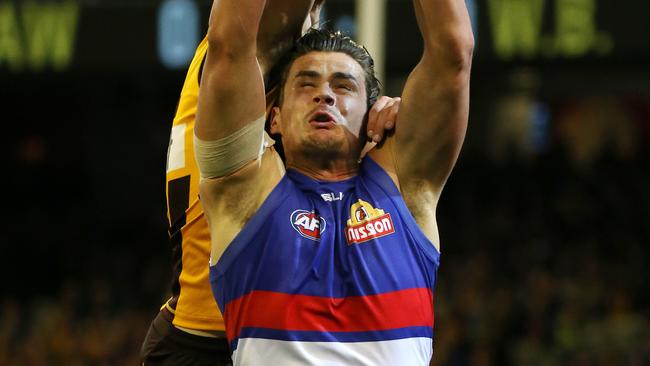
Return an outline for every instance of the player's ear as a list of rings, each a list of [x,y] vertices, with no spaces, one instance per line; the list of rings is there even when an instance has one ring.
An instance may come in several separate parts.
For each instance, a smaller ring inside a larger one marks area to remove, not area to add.
[[[281,135],[281,113],[280,108],[276,106],[272,108],[271,112],[271,116],[270,131],[273,134],[277,134]]]

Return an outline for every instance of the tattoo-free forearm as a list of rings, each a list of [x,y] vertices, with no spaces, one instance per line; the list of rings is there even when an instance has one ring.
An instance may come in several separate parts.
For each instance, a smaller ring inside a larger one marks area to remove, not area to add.
[[[208,34],[208,40],[213,51],[223,51],[227,52],[228,56],[237,56],[238,53],[255,50],[257,36],[264,8],[266,4],[266,0],[214,0],[210,15]]]
[[[260,30],[257,39],[257,55],[263,71],[266,73],[273,67],[286,51],[290,49],[294,41],[302,35],[303,27],[307,20],[311,25],[310,16],[310,12],[314,6],[314,0],[268,0],[266,8],[263,13],[260,25]]]
[[[464,0],[413,0],[414,6],[419,27],[424,40],[425,57],[430,56],[465,67],[469,67],[474,45],[474,40],[471,26],[471,22]]]

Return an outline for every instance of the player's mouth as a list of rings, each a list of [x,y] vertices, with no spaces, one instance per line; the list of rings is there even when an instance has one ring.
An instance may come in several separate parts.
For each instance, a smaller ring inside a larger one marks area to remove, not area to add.
[[[320,129],[320,128],[329,129],[334,127],[337,123],[337,121],[333,114],[323,110],[318,110],[310,115],[309,119],[309,123],[313,126]]]

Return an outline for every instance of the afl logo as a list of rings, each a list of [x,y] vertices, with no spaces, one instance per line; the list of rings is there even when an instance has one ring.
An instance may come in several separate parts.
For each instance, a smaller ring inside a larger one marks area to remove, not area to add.
[[[296,210],[291,215],[290,221],[294,229],[302,236],[315,241],[319,241],[321,237],[321,233],[325,232],[326,225],[326,221],[321,217],[313,212],[302,210]]]

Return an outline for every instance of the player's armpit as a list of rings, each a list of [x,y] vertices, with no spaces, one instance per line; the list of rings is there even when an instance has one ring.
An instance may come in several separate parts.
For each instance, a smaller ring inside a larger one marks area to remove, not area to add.
[[[203,179],[200,184],[200,199],[210,227],[211,232],[219,233],[212,241],[211,259],[214,264],[235,236],[254,214],[275,187],[285,173],[284,164],[273,147],[268,147],[260,159],[250,162],[234,173],[223,177],[212,179]]]
[[[396,130],[394,153],[400,179],[424,179],[430,182],[435,191],[441,191],[459,155],[466,133],[469,109],[469,75],[450,71],[438,73],[437,77],[430,74],[425,67],[419,65],[413,73],[406,86],[399,116],[399,126]]]

